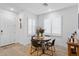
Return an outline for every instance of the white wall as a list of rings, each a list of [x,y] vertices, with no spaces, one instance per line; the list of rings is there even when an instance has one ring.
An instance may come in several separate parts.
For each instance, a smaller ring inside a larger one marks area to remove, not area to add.
[[[71,34],[73,32],[78,29],[78,6],[77,5],[70,7],[59,10],[55,11],[56,12],[47,13],[39,15],[39,18],[38,18],[40,22],[39,23],[40,26],[44,26],[40,24],[43,23],[42,19],[43,21],[45,16],[48,17],[49,15],[47,14],[56,13],[57,13],[62,16],[62,34],[64,34],[60,37],[55,37],[55,36],[52,38],[56,38],[56,44],[60,45],[61,46],[66,47],[67,43],[66,44],[67,40],[68,36],[69,38],[69,34]]]
[[[68,39],[69,36],[70,38],[70,36],[74,31],[78,29],[78,6],[74,6],[67,9],[63,10],[62,9],[59,13],[63,15],[63,40],[61,40],[61,43],[64,43],[60,45],[62,45],[64,44],[64,45],[68,44],[66,43]]]
[[[25,45],[29,43],[30,42],[31,36],[28,36],[28,32],[27,27],[28,26],[27,23],[27,19],[29,19],[29,18],[37,20],[37,19],[36,15],[33,14],[28,11],[22,11],[24,12],[20,12],[18,15],[16,23],[16,38],[17,42],[18,42]],[[22,20],[22,28],[20,30],[19,18],[23,19]]]
[[[29,43],[30,42],[30,38],[32,37],[28,36],[28,34],[27,31],[28,33],[27,28],[27,16],[28,18],[37,19],[36,15],[33,14],[28,11],[23,11],[18,14],[15,13],[8,10],[9,11],[2,9],[0,9],[0,31],[3,30],[3,33],[0,32],[0,46],[6,45],[9,44],[18,42],[25,45]],[[22,20],[22,27],[20,30],[20,25],[19,18],[23,19]]]

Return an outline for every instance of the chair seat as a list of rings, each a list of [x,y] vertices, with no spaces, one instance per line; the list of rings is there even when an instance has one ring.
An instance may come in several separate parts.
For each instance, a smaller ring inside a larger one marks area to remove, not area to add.
[[[50,47],[51,45],[52,47],[52,43],[50,42],[49,41],[46,45]]]

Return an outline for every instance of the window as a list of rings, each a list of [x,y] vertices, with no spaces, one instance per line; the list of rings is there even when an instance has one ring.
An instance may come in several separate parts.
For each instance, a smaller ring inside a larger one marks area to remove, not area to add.
[[[33,19],[29,18],[28,21],[28,35],[36,34],[35,33],[35,19]]]
[[[52,23],[52,33],[57,35],[61,35],[61,16],[57,15],[54,17],[53,16]]]
[[[45,16],[49,18],[45,19],[44,20],[44,24],[45,34],[50,34],[57,35],[61,35],[61,24],[62,20],[61,22],[61,16],[57,14],[50,14],[47,16]]]
[[[44,22],[44,24],[45,34],[51,34],[51,23],[50,25],[51,21],[49,19],[45,19]]]

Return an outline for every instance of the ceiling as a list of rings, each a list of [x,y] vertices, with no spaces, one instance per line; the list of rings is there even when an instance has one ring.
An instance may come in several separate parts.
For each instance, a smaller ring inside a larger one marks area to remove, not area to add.
[[[77,4],[73,3],[48,3],[48,6],[44,6],[43,3],[0,3],[0,8],[4,8],[5,9],[10,10],[10,8],[14,8],[14,11],[19,12],[28,10],[30,12],[36,15],[42,14],[45,13],[52,11],[58,10],[64,8],[69,7]]]

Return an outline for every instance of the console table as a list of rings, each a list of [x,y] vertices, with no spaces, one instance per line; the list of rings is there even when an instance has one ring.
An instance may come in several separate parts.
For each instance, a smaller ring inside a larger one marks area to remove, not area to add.
[[[78,56],[79,56],[79,43],[75,43],[67,42],[68,48],[68,55],[71,56],[73,55],[71,48],[72,50],[75,46],[75,55]]]

